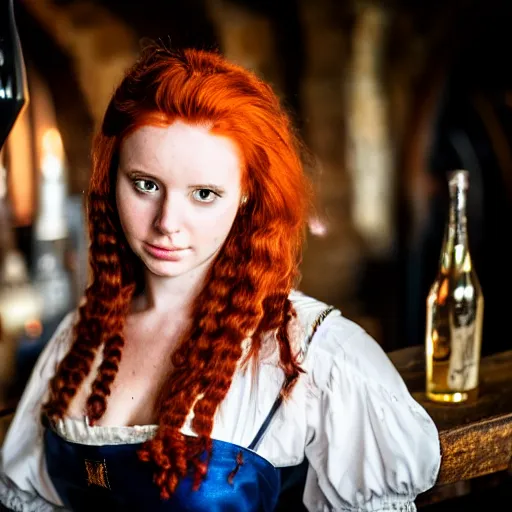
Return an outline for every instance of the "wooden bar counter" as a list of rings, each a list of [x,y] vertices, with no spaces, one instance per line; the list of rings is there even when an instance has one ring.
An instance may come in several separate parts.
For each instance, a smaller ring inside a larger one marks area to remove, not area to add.
[[[466,404],[440,404],[429,401],[424,393],[425,385],[424,346],[415,346],[387,353],[404,379],[409,389],[415,398],[429,413],[439,429],[442,453],[442,463],[436,487],[463,482],[483,476],[510,470],[512,463],[512,350],[495,354],[482,358],[480,369],[480,391],[478,401]],[[435,494],[435,489],[429,494]]]

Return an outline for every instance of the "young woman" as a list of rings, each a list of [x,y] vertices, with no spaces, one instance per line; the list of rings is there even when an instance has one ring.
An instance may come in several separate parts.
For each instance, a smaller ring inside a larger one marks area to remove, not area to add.
[[[3,447],[0,500],[9,509],[21,511],[70,510],[211,511],[273,511],[292,468],[307,464],[307,480],[301,491],[307,511],[347,510],[414,510],[414,498],[434,484],[440,464],[439,435],[427,412],[414,401],[399,375],[376,342],[338,311],[296,291],[300,253],[311,194],[301,163],[299,148],[288,119],[271,88],[253,74],[213,53],[195,50],[175,52],[156,45],[145,50],[115,92],[94,145],[93,166],[88,199],[91,281],[79,310],[68,315],[42,353],[21,400]]]

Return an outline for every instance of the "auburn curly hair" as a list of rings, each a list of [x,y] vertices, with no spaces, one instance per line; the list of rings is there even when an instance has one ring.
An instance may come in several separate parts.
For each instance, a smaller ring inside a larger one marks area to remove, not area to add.
[[[115,184],[120,144],[126,136],[144,125],[167,126],[177,119],[190,123],[208,123],[212,133],[227,136],[236,143],[242,157],[242,189],[249,200],[238,213],[227,239],[213,263],[194,305],[192,327],[183,337],[172,356],[173,368],[161,392],[158,408],[159,427],[155,437],[143,444],[138,457],[155,465],[154,479],[164,500],[173,493],[181,478],[193,473],[196,489],[206,474],[214,414],[229,390],[235,370],[242,361],[257,360],[263,335],[272,334],[279,351],[280,365],[286,377],[285,397],[301,372],[289,339],[288,324],[295,313],[288,297],[297,279],[307,214],[310,206],[311,188],[302,166],[301,148],[289,118],[271,87],[251,72],[224,59],[219,53],[192,49],[173,51],[158,44],[145,49],[121,82],[108,105],[101,128],[93,143],[93,166],[87,200],[87,210],[90,241],[89,257],[91,277],[74,331],[73,343],[50,383],[50,395],[43,410],[52,421],[62,418],[81,384],[90,371],[97,351],[102,346],[102,359],[87,402],[87,414],[91,424],[103,416],[122,357],[125,320],[132,298],[143,289],[141,264],[128,246],[116,212]],[[191,408],[195,414],[191,425],[198,438],[188,437],[179,432]],[[243,341],[250,338],[249,352],[244,356]]]

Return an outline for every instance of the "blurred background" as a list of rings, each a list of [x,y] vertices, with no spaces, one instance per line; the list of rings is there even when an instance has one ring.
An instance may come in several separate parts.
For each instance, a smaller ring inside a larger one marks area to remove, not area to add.
[[[90,144],[110,97],[126,68],[134,62],[145,39],[160,39],[172,47],[218,48],[229,58],[252,69],[275,87],[312,156],[307,167],[317,192],[316,213],[311,216],[302,266],[301,290],[335,306],[370,332],[386,351],[424,343],[426,295],[437,271],[448,203],[445,171],[462,167],[471,171],[468,217],[471,252],[485,298],[483,354],[512,348],[506,325],[512,281],[506,249],[512,217],[512,80],[509,51],[512,37],[512,2],[508,0],[447,0],[440,2],[413,0],[180,0],[14,0],[14,13],[26,67],[30,101],[8,137],[0,157],[0,317],[3,323],[0,344],[0,402],[5,404],[18,396],[40,351],[65,313],[76,307],[87,281],[87,236],[84,224],[84,199],[90,172]]]

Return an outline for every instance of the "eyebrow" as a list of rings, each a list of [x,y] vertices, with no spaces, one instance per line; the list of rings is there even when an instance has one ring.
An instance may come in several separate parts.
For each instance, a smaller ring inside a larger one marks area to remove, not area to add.
[[[133,168],[126,166],[119,165],[118,169],[122,171],[131,177],[134,176],[144,175],[150,178],[157,179],[157,177],[152,175],[152,174],[137,168]]]
[[[190,185],[189,184],[188,189],[209,189],[213,190],[218,193],[224,193],[225,189],[217,185],[213,184],[204,183],[202,184],[198,184]]]

